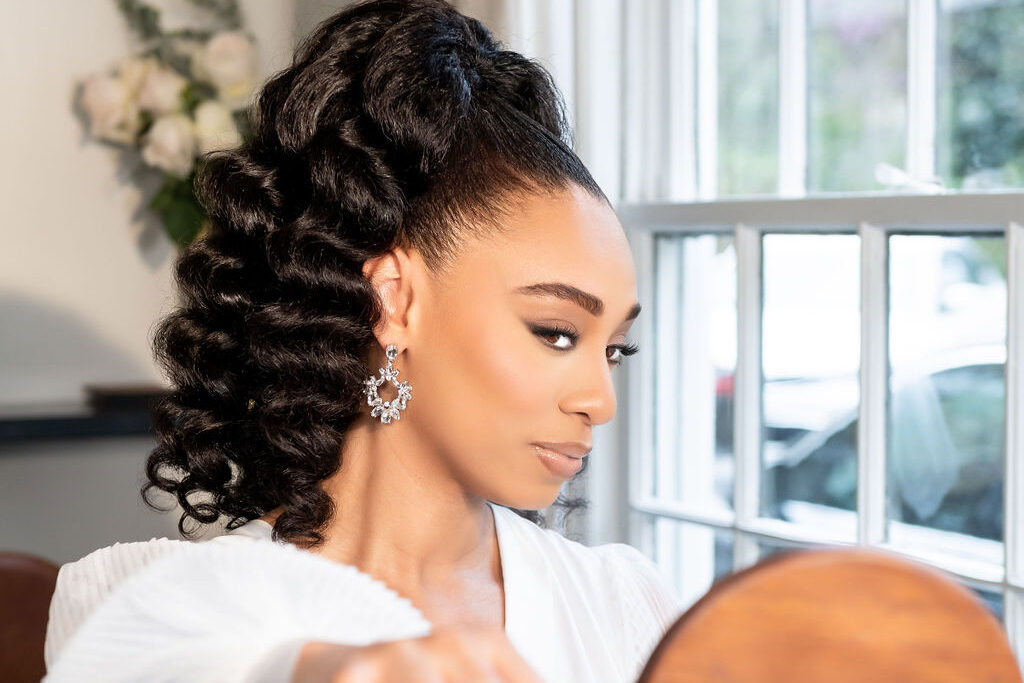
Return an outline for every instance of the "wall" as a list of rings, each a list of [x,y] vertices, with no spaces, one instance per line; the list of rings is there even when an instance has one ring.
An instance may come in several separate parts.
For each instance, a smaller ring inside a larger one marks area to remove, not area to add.
[[[84,382],[161,382],[149,347],[152,325],[171,306],[170,269],[175,252],[159,225],[140,206],[140,201],[159,179],[153,176],[140,190],[134,180],[139,161],[88,138],[72,107],[75,83],[130,53],[130,37],[113,1],[65,2],[0,2],[0,151],[0,411],[5,404],[41,403],[79,398]],[[32,552],[62,563],[109,543],[176,535],[177,514],[161,514],[144,507],[138,495],[144,459],[154,444],[147,438],[121,438],[0,443],[0,548]],[[259,39],[261,72],[268,75],[289,63],[298,25],[306,26],[331,3],[296,0],[241,0],[248,26]],[[155,3],[173,10],[174,2]]]
[[[27,552],[61,563],[76,559],[95,549],[121,541],[147,540],[154,537],[177,538],[177,514],[154,511],[144,505],[139,494],[144,456],[154,444],[145,437],[45,441],[23,444],[0,453],[0,549]]]
[[[169,290],[170,268],[174,250],[155,219],[140,207],[144,191],[134,182],[140,163],[137,157],[90,139],[72,107],[75,84],[89,74],[100,71],[130,51],[129,35],[113,1],[106,2],[4,3],[0,6],[0,79],[4,94],[0,117],[0,189],[3,211],[0,215],[0,404],[44,402],[79,398],[84,382],[160,382],[148,344],[154,320],[173,303]],[[293,38],[293,3],[270,0],[243,3],[262,46],[261,67],[267,73],[288,56]],[[144,190],[151,191],[159,181],[157,174],[144,174]]]

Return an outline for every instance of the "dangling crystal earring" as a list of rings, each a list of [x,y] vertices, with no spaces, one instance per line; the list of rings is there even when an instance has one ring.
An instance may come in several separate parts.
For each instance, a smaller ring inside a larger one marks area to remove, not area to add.
[[[372,376],[364,381],[364,392],[367,398],[368,405],[372,406],[371,417],[378,417],[382,423],[387,424],[394,420],[400,420],[400,412],[406,409],[407,401],[411,399],[411,387],[407,381],[397,382],[399,371],[393,367],[393,362],[397,356],[397,347],[390,343],[386,348],[387,361],[385,368],[379,368],[380,377]],[[391,401],[383,401],[376,390],[386,381],[390,382],[398,389],[398,396]]]

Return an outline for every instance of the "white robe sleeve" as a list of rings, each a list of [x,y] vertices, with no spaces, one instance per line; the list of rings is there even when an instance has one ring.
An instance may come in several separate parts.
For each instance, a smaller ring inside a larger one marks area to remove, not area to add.
[[[62,565],[59,571],[54,592],[50,602],[44,647],[44,659],[47,670],[51,668],[55,659],[69,639],[90,614],[103,602],[115,587],[153,561],[180,547],[184,542],[163,538],[142,542],[119,543],[96,550],[76,561]]]
[[[624,543],[613,543],[596,547],[602,554],[612,585],[616,587],[616,596],[622,625],[627,657],[632,664],[633,681],[639,676],[649,657],[668,629],[684,611],[678,596],[656,564],[634,547]]]
[[[355,569],[296,548],[266,540],[247,543],[188,543],[125,580],[87,617],[55,659],[45,681],[52,683],[88,680],[110,681],[282,683],[290,679],[300,648],[311,640],[361,645],[428,634],[431,626],[413,605],[379,581]]]

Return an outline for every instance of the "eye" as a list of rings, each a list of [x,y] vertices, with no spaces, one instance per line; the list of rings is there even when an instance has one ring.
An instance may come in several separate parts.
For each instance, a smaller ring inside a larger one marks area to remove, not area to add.
[[[558,350],[567,351],[574,347],[578,341],[579,335],[570,328],[557,326],[532,326],[532,333],[545,340],[546,344]],[[607,360],[614,366],[620,365],[624,357],[633,355],[640,349],[632,343],[607,346],[606,350],[611,352]],[[560,344],[556,341],[547,340],[559,338],[568,339],[568,345]]]
[[[545,341],[548,345],[559,350],[568,350],[575,346],[578,339],[578,334],[568,328],[557,326],[536,326],[532,328],[534,334],[543,339],[561,337],[569,340],[569,346],[560,345],[556,343]]]
[[[639,349],[637,345],[630,343],[620,345],[611,345],[606,348],[614,353],[609,357],[609,361],[614,365],[620,365],[624,357],[633,355],[638,352]]]

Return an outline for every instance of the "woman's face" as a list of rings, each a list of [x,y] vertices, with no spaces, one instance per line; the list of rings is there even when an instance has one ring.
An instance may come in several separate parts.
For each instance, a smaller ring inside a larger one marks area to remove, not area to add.
[[[538,509],[551,504],[576,466],[560,473],[533,444],[544,442],[588,448],[593,444],[593,427],[611,420],[617,407],[613,383],[616,362],[623,359],[615,346],[627,344],[627,333],[638,311],[634,264],[625,234],[611,207],[576,187],[554,196],[531,195],[522,197],[521,209],[505,222],[507,232],[467,243],[444,278],[419,278],[410,306],[405,348],[395,365],[411,384],[413,397],[400,422],[413,431],[465,490],[501,504],[526,509]],[[560,457],[564,467],[582,463]]]

